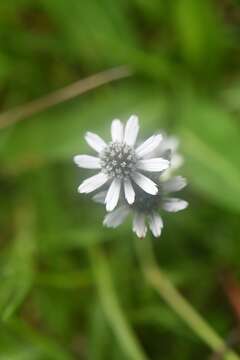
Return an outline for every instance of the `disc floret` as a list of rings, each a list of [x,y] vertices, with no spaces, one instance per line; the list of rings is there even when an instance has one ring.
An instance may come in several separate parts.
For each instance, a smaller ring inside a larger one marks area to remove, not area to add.
[[[124,179],[130,176],[136,169],[137,161],[137,157],[135,152],[133,148],[125,143],[115,142],[111,142],[103,151],[100,156],[101,164],[102,171],[110,178],[115,177],[119,179]]]
[[[157,211],[160,205],[162,198],[161,194],[159,192],[156,196],[152,195],[146,195],[146,194],[142,192],[143,193],[139,193],[132,207],[135,211],[143,213],[147,215],[154,211]]]

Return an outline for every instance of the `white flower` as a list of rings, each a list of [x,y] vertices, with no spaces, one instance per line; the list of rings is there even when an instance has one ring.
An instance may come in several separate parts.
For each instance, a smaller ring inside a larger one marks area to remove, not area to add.
[[[138,116],[132,115],[127,122],[125,128],[120,120],[116,119],[112,121],[111,130],[112,141],[107,144],[102,138],[95,134],[88,132],[85,137],[88,144],[97,152],[97,156],[81,155],[74,156],[74,162],[80,167],[90,169],[99,169],[98,174],[87,179],[79,186],[78,191],[81,193],[89,193],[96,190],[105,184],[110,184],[104,200],[107,211],[111,211],[117,206],[122,188],[128,204],[133,204],[135,200],[135,186],[133,186],[133,182],[145,192],[152,195],[156,195],[158,191],[156,183],[148,177],[142,174],[142,171],[151,172],[161,172],[169,167],[169,161],[161,157],[147,158],[148,154],[155,150],[162,140],[162,134],[157,134],[153,135],[140,145],[136,147],[135,146],[139,130]]]
[[[161,217],[158,213],[159,208],[169,212],[177,212],[184,209],[188,206],[187,202],[181,199],[167,196],[170,193],[179,191],[186,186],[186,179],[180,176],[177,176],[165,181],[160,181],[158,185],[159,191],[157,195],[153,196],[145,193],[137,194],[135,203],[131,205],[125,203],[110,213],[106,215],[103,224],[108,227],[115,228],[124,222],[124,221],[130,213],[133,213],[133,226],[132,228],[138,237],[142,238],[146,236],[147,230],[147,223],[152,233],[155,237],[159,237],[161,234],[163,226],[163,221]],[[104,202],[105,193],[102,192],[94,196],[94,200],[100,203]]]

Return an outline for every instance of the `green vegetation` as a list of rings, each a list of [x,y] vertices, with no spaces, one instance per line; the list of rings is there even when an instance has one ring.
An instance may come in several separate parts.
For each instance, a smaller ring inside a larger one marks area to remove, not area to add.
[[[178,0],[174,1],[124,0],[12,0],[0,2],[0,157],[1,161],[0,176],[0,360],[71,360],[75,359],[106,360],[159,360],[215,359],[217,348],[225,360],[238,359],[236,354],[223,352],[223,342],[238,352],[239,336],[234,336],[239,325],[240,311],[240,272],[239,268],[240,248],[240,125],[240,52],[239,41],[240,19],[240,3],[236,0]],[[85,196],[77,194],[77,187],[87,173],[77,169],[72,160],[73,155],[87,151],[83,134],[88,130],[97,132],[108,138],[110,121],[116,117],[125,120],[134,112],[139,115],[143,135],[147,136],[159,128],[179,137],[185,162],[180,174],[188,178],[189,184],[182,196],[191,204],[186,211],[175,214],[163,214],[165,226],[160,239],[145,238],[145,243],[136,244],[130,221],[115,230],[102,228],[104,209]],[[123,65],[131,74],[96,88],[30,116],[19,107],[96,73]],[[193,315],[170,286],[172,282],[190,304],[201,314],[204,324],[191,323]],[[157,273],[155,260],[140,255],[153,250],[158,265],[171,281],[170,285]],[[11,121],[13,114],[18,116],[17,122]],[[4,112],[17,108],[7,116]]]

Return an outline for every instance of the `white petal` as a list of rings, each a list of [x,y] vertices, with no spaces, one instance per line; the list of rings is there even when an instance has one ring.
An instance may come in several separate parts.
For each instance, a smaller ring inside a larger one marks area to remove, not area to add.
[[[136,115],[132,115],[127,122],[125,129],[124,142],[128,145],[133,147],[136,141],[139,129],[138,117]]]
[[[156,184],[150,179],[142,174],[137,172],[136,174],[135,172],[132,178],[136,184],[140,187],[146,192],[152,195],[156,195],[158,193],[158,189]]]
[[[133,220],[133,230],[139,238],[143,238],[145,237],[147,232],[147,228],[145,224],[145,216],[144,214],[136,213]]]
[[[176,192],[182,190],[187,184],[187,182],[185,178],[181,176],[176,176],[166,181],[162,184],[164,192]]]
[[[161,231],[163,227],[163,222],[161,217],[155,212],[153,212],[149,217],[149,225],[150,229],[155,237],[159,237],[161,235]]]
[[[158,135],[154,135],[149,138],[139,146],[136,150],[136,154],[140,157],[142,157],[155,150],[159,145],[162,139],[162,135],[160,134],[156,134]]]
[[[107,227],[115,228],[124,222],[125,218],[127,217],[129,213],[129,209],[125,206],[122,206],[118,208],[105,216],[103,224]]]
[[[111,129],[111,133],[112,139],[114,142],[122,142],[123,140],[123,125],[121,121],[117,119],[116,119],[112,121]]]
[[[165,136],[161,145],[162,151],[170,150],[174,153],[176,152],[179,146],[179,139],[177,137],[171,136]]]
[[[101,137],[96,134],[89,132],[87,132],[85,136],[85,139],[89,145],[91,147],[96,151],[99,153],[107,146],[105,142]]]
[[[170,164],[168,160],[161,158],[153,158],[151,159],[139,160],[137,164],[137,166],[138,168],[146,171],[158,172],[168,169]]]
[[[177,169],[183,165],[184,161],[184,160],[183,156],[180,155],[176,153],[172,155],[171,162],[171,168],[176,169]]]
[[[169,212],[177,212],[184,209],[188,206],[188,202],[185,201],[181,199],[175,198],[166,198],[164,201],[163,205],[163,209]]]
[[[105,200],[106,206],[106,210],[109,211],[113,211],[116,206],[118,202],[120,194],[121,186],[121,180],[119,179],[114,179],[111,184],[108,190]]]
[[[105,204],[105,200],[107,192],[106,191],[102,191],[93,196],[93,198],[92,198],[96,203]]]
[[[100,161],[100,159],[96,157],[87,155],[77,155],[75,156],[74,157],[74,162],[75,162],[77,166],[84,168],[93,169],[97,169],[101,168]]]
[[[125,197],[127,201],[129,204],[133,204],[135,199],[135,192],[132,185],[131,181],[129,179],[125,179],[124,182],[124,187]]]
[[[83,193],[89,193],[95,190],[100,187],[107,182],[108,178],[107,175],[101,172],[100,173],[89,178],[83,181],[83,182],[78,188],[78,192]]]

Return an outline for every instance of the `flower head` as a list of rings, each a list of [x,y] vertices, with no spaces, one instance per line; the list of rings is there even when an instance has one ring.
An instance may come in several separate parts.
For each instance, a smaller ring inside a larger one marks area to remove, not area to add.
[[[138,116],[132,115],[127,122],[125,128],[120,120],[116,119],[112,121],[111,130],[111,141],[107,144],[102,138],[95,134],[88,132],[85,137],[88,144],[97,152],[97,156],[81,155],[75,155],[74,162],[80,167],[90,169],[99,169],[98,174],[84,180],[77,190],[81,193],[90,193],[98,189],[104,185],[108,187],[104,200],[108,212],[114,210],[118,203],[122,189],[124,192],[124,197],[129,205],[133,204],[136,196],[136,192],[149,194],[153,196],[158,193],[158,186],[150,177],[143,174],[142,172],[146,172],[150,173],[155,172],[159,173],[168,168],[170,163],[168,159],[161,157],[149,157],[148,155],[158,147],[162,139],[162,134],[157,134],[153,135],[140,145],[135,147],[139,130]]]
[[[163,221],[158,212],[162,209],[169,212],[177,212],[184,209],[188,206],[187,202],[181,199],[169,196],[170,193],[178,192],[186,186],[186,181],[182,176],[177,176],[167,180],[159,179],[158,186],[158,194],[155,196],[142,192],[141,194],[137,192],[135,202],[131,205],[124,203],[112,212],[106,215],[104,222],[104,226],[115,228],[124,222],[124,221],[131,212],[133,215],[133,226],[132,228],[138,237],[142,238],[146,236],[147,230],[147,223],[154,237],[159,237],[161,234],[163,226]],[[102,203],[105,196],[104,191],[94,196],[95,201]]]

